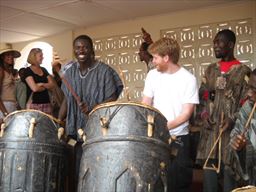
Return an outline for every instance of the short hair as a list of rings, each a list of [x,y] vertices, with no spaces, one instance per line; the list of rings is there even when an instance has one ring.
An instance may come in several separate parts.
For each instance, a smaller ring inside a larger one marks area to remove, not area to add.
[[[227,29],[222,29],[224,30],[219,31],[216,36],[220,35],[224,35],[228,40],[230,43],[230,41],[234,43],[235,45],[236,41],[236,37],[235,33],[231,30]]]
[[[38,53],[42,53],[42,49],[38,48],[35,48],[31,49],[31,50],[28,56],[27,61],[28,63],[32,64],[32,65],[36,63],[36,54]]]
[[[164,37],[166,38],[162,38],[155,42],[150,45],[148,49],[151,54],[158,54],[163,57],[164,56],[168,55],[169,56],[171,61],[175,64],[177,64],[179,60],[180,54],[180,47],[178,43],[175,39]]]
[[[89,42],[90,45],[93,49],[93,42],[91,38],[87,35],[81,35],[77,37],[76,37],[73,42],[73,46],[74,46],[76,41],[80,40],[84,40]]]
[[[93,46],[93,42],[91,38],[87,35],[81,35],[77,37],[76,37],[73,42],[73,47],[75,45],[76,41],[81,40],[87,41],[91,47],[92,52],[93,56],[95,56],[94,47]]]

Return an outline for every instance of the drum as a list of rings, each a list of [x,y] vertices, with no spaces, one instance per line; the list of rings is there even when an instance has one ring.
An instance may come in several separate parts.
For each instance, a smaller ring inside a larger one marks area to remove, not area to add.
[[[65,148],[65,144],[61,139],[64,133],[64,129],[59,127],[54,118],[42,112],[34,110],[23,110],[21,111],[17,111],[10,114],[4,119],[4,123],[1,125],[0,140],[0,191],[3,192],[60,192],[64,191],[65,167],[65,160],[64,156]]]
[[[79,133],[84,139],[83,152],[80,166],[78,192],[90,192],[94,191],[101,192],[147,192],[157,192],[155,191],[167,192],[167,172],[171,155],[168,142],[169,137],[169,133],[166,127],[167,121],[161,113],[155,109],[151,107],[136,103],[119,103],[113,102],[100,105],[89,114],[88,122],[83,134]]]
[[[256,192],[256,186],[247,186],[243,187],[232,190],[232,192]]]

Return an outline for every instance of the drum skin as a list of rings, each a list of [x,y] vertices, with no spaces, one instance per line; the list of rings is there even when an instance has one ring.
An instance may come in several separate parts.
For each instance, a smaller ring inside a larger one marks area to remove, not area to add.
[[[51,119],[43,113],[35,110],[23,110],[23,111],[11,113],[4,120],[6,126],[3,133],[2,137],[0,137],[0,192],[60,192],[64,191],[65,160],[64,156],[65,148],[65,144],[57,138],[58,125]],[[31,139],[28,135],[32,117],[35,119],[34,130]]]
[[[169,133],[166,127],[166,120],[160,112],[150,107],[134,103],[109,103],[98,107],[90,113],[88,122],[85,131],[87,138],[83,146],[83,153],[81,161],[80,168],[78,191],[83,192],[156,192],[156,191],[167,192],[167,170],[170,160],[170,151],[168,143]],[[149,115],[154,117],[153,124],[153,132],[152,136],[148,136],[148,122],[147,118]],[[103,118],[108,119],[107,126],[107,132],[104,134],[100,120]]]

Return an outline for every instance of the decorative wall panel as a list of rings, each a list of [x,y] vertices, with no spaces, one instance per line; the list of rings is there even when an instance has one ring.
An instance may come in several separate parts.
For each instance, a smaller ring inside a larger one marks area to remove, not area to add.
[[[141,34],[130,34],[128,35],[118,36],[107,38],[103,38],[94,40],[94,45],[96,56],[96,58],[108,64],[112,67],[118,72],[124,83],[126,87],[121,96],[120,100],[127,100],[127,97],[133,101],[140,101],[142,95],[142,91],[144,84],[144,80],[146,76],[146,65],[139,60],[138,52],[140,45],[142,41]]]
[[[169,37],[177,39],[181,47],[181,54],[180,63],[197,77],[199,84],[202,76],[206,67],[211,63],[217,61],[214,54],[213,49],[213,39],[218,31],[225,29],[229,29],[233,30],[236,34],[237,40],[235,50],[235,56],[241,61],[253,69],[256,67],[256,63],[253,63],[253,46],[252,19],[244,19],[242,20],[229,21],[218,23],[206,24],[202,25],[187,27],[171,29],[165,29],[161,30],[161,37]]]
[[[181,47],[181,53],[180,64],[182,65],[196,76],[199,84],[205,69],[209,64],[216,61],[213,49],[213,38],[218,31],[228,28],[232,30],[236,33],[237,39],[235,54],[238,59],[253,69],[256,67],[256,62],[253,63],[254,46],[253,42],[252,19],[244,19],[240,20],[230,21],[193,26],[183,27],[171,29],[164,29],[160,30],[160,37],[169,37],[177,39]],[[146,65],[142,62],[139,59],[138,53],[139,47],[142,41],[141,34],[137,33],[138,34],[132,34],[103,38],[94,40],[94,46],[97,58],[112,66],[119,74],[122,78],[126,87],[120,99],[123,100],[131,99],[133,101],[140,101],[142,96],[142,92],[146,75]]]

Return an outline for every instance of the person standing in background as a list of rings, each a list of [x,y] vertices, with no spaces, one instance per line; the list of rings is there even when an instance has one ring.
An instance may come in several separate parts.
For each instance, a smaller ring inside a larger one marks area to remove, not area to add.
[[[18,72],[18,76],[20,76],[16,79],[15,86],[15,93],[18,106],[18,109],[24,109],[26,108],[27,96],[27,89],[24,77],[25,68],[20,68]]]
[[[200,119],[202,122],[201,134],[197,152],[197,162],[203,166],[208,158],[208,162],[204,168],[203,183],[204,192],[219,192],[222,184],[224,181],[224,185],[223,187],[224,191],[228,191],[229,180],[229,176],[224,169],[224,165],[226,164],[227,156],[226,147],[229,143],[230,139],[230,133],[233,127],[237,117],[237,114],[244,101],[248,79],[251,71],[249,67],[243,64],[234,57],[234,50],[236,41],[236,37],[234,32],[228,29],[223,30],[218,32],[213,41],[213,47],[216,58],[221,60],[219,62],[211,64],[207,67],[200,89],[201,96],[200,100],[201,110],[198,111]],[[219,136],[221,143],[220,151],[218,151],[218,147],[214,148],[212,154],[210,152]],[[220,167],[220,173],[217,173],[217,169],[212,171],[211,166]]]
[[[46,69],[40,66],[41,63],[42,65],[43,57],[43,53],[41,49],[39,48],[32,48],[28,56],[27,61],[31,66],[26,68],[24,72],[24,77],[26,82],[27,88],[27,108],[29,109],[33,109],[41,111],[46,113],[52,115],[52,109],[49,95],[48,90],[54,88],[54,84],[52,78]]]
[[[15,86],[14,65],[14,59],[20,57],[21,55],[19,51],[11,49],[7,49],[0,51],[0,119],[1,119],[9,113],[15,111],[17,108],[17,104],[15,94]]]
[[[148,49],[149,45],[153,43],[153,42],[149,33],[146,32],[144,28],[140,29],[142,30],[142,35],[143,41],[140,46],[139,51],[139,55],[140,61],[145,62],[147,66],[147,72],[150,71],[150,70],[155,68],[155,67],[152,61],[153,57],[152,56],[148,51]]]

